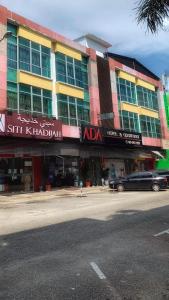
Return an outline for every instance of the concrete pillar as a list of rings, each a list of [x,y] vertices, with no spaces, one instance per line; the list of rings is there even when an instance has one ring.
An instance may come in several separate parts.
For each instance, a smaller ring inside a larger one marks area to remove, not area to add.
[[[0,111],[2,111],[6,110],[7,106],[7,40],[5,37],[0,43]],[[7,28],[6,24],[4,24],[0,23],[0,39],[2,38],[7,30]]]
[[[97,67],[96,54],[95,50],[89,48],[88,51],[89,56],[90,54],[88,71],[89,73],[89,86],[90,104],[90,121],[91,125],[99,126],[100,114],[100,102],[99,93],[98,76]]]
[[[112,96],[112,104],[114,115],[114,128],[116,129],[120,129],[121,125],[120,127],[120,122],[119,107],[118,98],[117,89],[117,85],[115,69],[112,69],[110,64],[109,63],[110,71],[111,88]]]
[[[56,75],[55,58],[55,54],[53,51],[51,54],[51,77],[53,86],[52,87],[52,115],[58,119],[58,108],[57,104],[56,87]]]

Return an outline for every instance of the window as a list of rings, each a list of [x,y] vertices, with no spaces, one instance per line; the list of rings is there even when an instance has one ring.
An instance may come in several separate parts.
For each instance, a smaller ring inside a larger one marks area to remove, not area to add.
[[[16,84],[12,82],[8,82],[8,92],[7,96],[8,102],[8,109],[13,111],[17,111],[23,113],[28,113],[32,114],[33,113],[50,117],[52,116],[52,92],[47,90],[42,89],[24,84],[19,84],[18,87],[19,91],[18,100],[17,97],[17,84]]]
[[[13,111],[17,110],[18,105],[17,104],[17,84],[12,82],[8,82],[7,85],[7,105],[8,109]]]
[[[37,43],[33,42],[21,37],[19,37],[19,68],[23,70],[29,71],[36,74],[50,78],[51,74],[50,69],[50,49]]]
[[[42,100],[43,106],[43,114],[48,116],[52,116],[52,92],[47,90],[44,90],[43,88],[42,92],[43,102]]]
[[[136,102],[135,87],[134,83],[131,82],[121,78],[117,77],[117,85],[118,97],[119,101],[123,101],[135,104]]]
[[[85,89],[88,90],[88,72],[87,67],[88,63],[87,58],[82,57],[82,61],[80,61],[71,57],[65,55],[61,53],[57,52],[56,55],[56,80],[80,87]]]
[[[121,128],[125,130],[139,132],[139,127],[138,114],[135,113],[122,110],[120,114],[121,126]]]
[[[31,87],[27,85],[21,84],[20,83],[19,90],[19,112],[31,112]]]
[[[86,102],[80,99],[61,94],[59,94],[57,95],[58,99],[58,113],[59,119],[63,121],[63,123],[68,124],[74,126],[79,126],[82,124],[88,124],[90,121],[90,114],[89,103]]]
[[[7,26],[7,30],[11,32],[12,32],[12,34],[11,36],[7,38],[7,63],[8,69],[7,76],[7,80],[11,82],[17,82],[17,46],[17,28],[15,25],[8,23]]]
[[[8,42],[7,46],[7,50],[8,64],[8,68],[17,69],[17,45],[13,44],[9,42]]]
[[[19,38],[19,68],[23,70],[30,71],[30,42],[27,40],[23,38]]]
[[[143,136],[147,137],[160,138],[161,136],[160,120],[155,118],[150,117],[141,115],[140,118],[141,131]]]
[[[158,110],[158,103],[157,92],[152,91],[140,86],[137,86],[137,95],[138,105],[152,109],[157,110]]]
[[[42,103],[41,90],[42,89],[33,87],[32,90],[33,106],[33,112],[38,113],[42,113]]]
[[[33,47],[32,52],[32,72],[37,74],[40,75],[41,75],[41,58],[40,49],[40,45],[37,44],[37,45],[34,43],[32,43],[32,49]]]

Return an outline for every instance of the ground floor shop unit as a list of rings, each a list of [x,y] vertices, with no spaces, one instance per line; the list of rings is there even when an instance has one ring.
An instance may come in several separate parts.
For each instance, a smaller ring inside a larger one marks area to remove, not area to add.
[[[51,142],[45,141],[27,140],[15,138],[2,138],[0,150],[0,192],[23,191],[36,191],[47,190],[53,188],[59,188],[65,186],[79,186],[82,181],[83,186],[102,185],[102,177],[106,180],[115,177],[124,176],[135,171],[151,170],[155,168],[156,157],[153,152],[155,150],[157,152],[161,150],[148,147],[130,148],[107,146],[103,145],[83,144],[77,139],[66,139],[62,141]]]

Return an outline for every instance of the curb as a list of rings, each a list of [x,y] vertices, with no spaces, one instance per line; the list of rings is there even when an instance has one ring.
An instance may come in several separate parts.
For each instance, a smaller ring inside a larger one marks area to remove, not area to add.
[[[78,190],[70,192],[66,192],[59,194],[58,195],[56,191],[56,194],[49,192],[41,192],[35,195],[33,194],[35,193],[29,194],[23,194],[7,196],[0,196],[0,203],[13,203],[15,202],[20,203],[30,201],[40,201],[53,200],[57,198],[72,197],[81,197],[81,192],[79,188]],[[82,192],[82,195],[95,194],[101,193],[109,191],[109,189],[107,189],[99,187],[98,189],[92,190],[85,190],[85,188]]]

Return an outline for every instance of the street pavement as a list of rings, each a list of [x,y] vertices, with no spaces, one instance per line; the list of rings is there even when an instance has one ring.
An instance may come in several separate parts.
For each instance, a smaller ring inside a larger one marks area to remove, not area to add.
[[[156,192],[128,192],[120,193],[101,190],[94,193],[89,193],[80,198],[78,193],[73,196],[39,199],[23,197],[14,199],[9,197],[6,202],[0,198],[0,300],[104,300],[121,299],[125,300],[150,299],[154,300],[169,299],[169,191]]]

